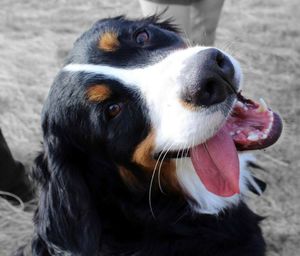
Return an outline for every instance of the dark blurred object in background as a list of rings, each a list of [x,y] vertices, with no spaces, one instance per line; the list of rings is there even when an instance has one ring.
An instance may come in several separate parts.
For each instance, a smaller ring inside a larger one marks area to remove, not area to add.
[[[24,202],[28,201],[32,199],[34,195],[33,187],[30,183],[29,178],[25,171],[23,164],[17,161],[15,161],[12,155],[0,128],[0,191],[8,192],[13,194],[19,197]],[[10,196],[8,199],[12,199]]]

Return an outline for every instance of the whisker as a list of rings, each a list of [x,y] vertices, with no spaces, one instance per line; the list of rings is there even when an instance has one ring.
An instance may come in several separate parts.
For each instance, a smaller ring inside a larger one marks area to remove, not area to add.
[[[159,155],[159,157],[158,157],[154,168],[154,172],[155,172],[158,165],[160,161],[160,159],[163,154],[163,153],[167,147],[168,144],[166,143]],[[161,193],[165,194],[163,190],[162,189],[160,182],[160,171],[162,163],[167,153],[165,155],[164,153],[163,159],[160,164],[159,168],[158,179],[159,188],[161,192]],[[168,153],[168,151],[172,145],[171,143],[171,145],[167,151]]]
[[[150,182],[149,193],[148,197],[150,210],[152,215],[155,220],[156,218],[152,205],[152,187],[154,179],[155,173],[155,169],[154,172],[152,174]]]
[[[183,30],[185,40],[188,46],[188,47],[192,47],[193,46],[190,39],[189,38],[185,30]]]
[[[158,166],[159,160],[163,153],[163,151],[167,146],[167,144],[165,144],[162,151],[161,152],[156,162],[151,178],[149,187],[149,191],[148,198],[150,211],[154,219],[156,219],[156,217],[153,209],[152,202],[152,189],[157,166]]]
[[[184,149],[185,155],[184,153],[185,157],[184,155],[185,159],[187,157],[189,153],[190,145],[186,144],[189,145]]]
[[[166,143],[162,150],[161,151],[156,161],[156,163],[153,171],[154,173],[159,163],[160,159],[163,154],[164,150],[166,149],[168,144]]]
[[[181,150],[181,158],[180,159],[181,163],[180,161],[181,167],[181,169],[179,170],[183,171],[183,165],[184,167],[183,158],[185,149],[187,145],[187,143],[185,143],[183,148]]]
[[[164,160],[171,148],[174,144],[173,142],[165,153],[161,161],[158,172],[158,183],[160,191],[164,194],[166,194],[163,190],[161,185],[161,181],[160,176],[161,178],[161,173],[162,165]]]

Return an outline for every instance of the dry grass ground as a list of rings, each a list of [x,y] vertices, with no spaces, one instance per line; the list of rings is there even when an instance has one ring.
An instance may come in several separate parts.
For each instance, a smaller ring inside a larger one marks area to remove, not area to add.
[[[245,92],[255,98],[262,97],[275,109],[281,113],[285,122],[284,136],[277,145],[258,155],[259,161],[269,171],[259,174],[268,184],[268,189],[263,197],[249,199],[254,210],[268,218],[262,223],[268,246],[268,256],[299,256],[300,220],[300,178],[299,174],[300,160],[299,150],[300,112],[300,61],[300,9],[298,0],[274,0],[270,1],[256,0],[247,1],[227,0],[218,31],[217,45],[233,53],[241,61],[245,74]],[[62,63],[63,59],[76,37],[97,19],[122,13],[134,17],[141,16],[137,1],[123,0],[71,0],[0,0],[0,125],[16,158],[22,161],[29,167],[39,147],[40,136],[39,115],[42,105],[52,80]],[[4,201],[0,199],[0,255],[5,256],[25,240],[32,231],[31,214],[12,208]]]

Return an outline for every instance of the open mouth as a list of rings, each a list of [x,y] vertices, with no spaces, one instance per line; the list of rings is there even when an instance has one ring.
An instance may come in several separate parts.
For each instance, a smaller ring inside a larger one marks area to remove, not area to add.
[[[275,143],[281,135],[282,129],[282,121],[278,114],[269,109],[263,100],[258,103],[244,97],[238,93],[236,102],[230,115],[221,129],[211,138],[204,143],[185,150],[169,152],[165,157],[170,158],[191,157],[194,168],[198,176],[208,191],[219,196],[226,197],[232,196],[240,192],[239,184],[240,172],[238,155],[237,151],[261,149],[265,148]]]
[[[264,101],[260,98],[260,103],[255,102],[249,99],[244,98],[239,92],[238,99],[233,109],[232,113],[228,119],[225,125],[230,132],[230,134],[238,150],[245,150],[262,149],[272,145],[278,140],[282,131],[282,123],[281,119],[278,114],[269,109]]]

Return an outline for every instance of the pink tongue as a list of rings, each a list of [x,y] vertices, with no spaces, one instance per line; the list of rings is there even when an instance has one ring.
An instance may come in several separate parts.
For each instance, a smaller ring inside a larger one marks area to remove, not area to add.
[[[191,149],[190,155],[194,167],[199,177],[207,190],[219,196],[229,197],[240,192],[239,183],[239,160],[235,145],[225,126],[218,132],[218,133],[204,144],[201,144]]]

